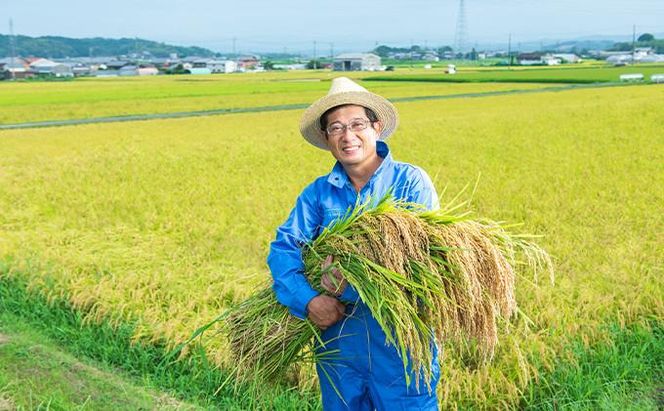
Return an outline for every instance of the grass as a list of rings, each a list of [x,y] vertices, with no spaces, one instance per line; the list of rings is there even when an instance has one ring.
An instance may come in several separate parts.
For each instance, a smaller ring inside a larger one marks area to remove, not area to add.
[[[11,406],[3,407],[0,400],[0,409],[69,409],[92,410],[143,409],[174,409],[189,410],[202,408],[178,400],[171,396],[154,390],[147,389],[139,382],[123,376],[118,370],[86,360],[82,361],[64,351],[20,317],[5,311],[0,315],[0,387],[0,394],[8,403],[11,399]]]
[[[318,398],[283,389],[261,390],[262,397],[247,395],[258,388],[246,384],[239,387],[243,392],[234,392],[229,389],[217,390],[227,375],[208,362],[204,355],[199,352],[187,361],[175,362],[169,361],[163,344],[132,344],[133,326],[129,321],[111,326],[108,322],[88,323],[80,310],[76,310],[65,300],[48,300],[27,289],[25,284],[6,277],[6,267],[0,268],[0,332],[9,335],[7,344],[0,345],[0,359],[7,360],[0,362],[0,387],[6,386],[5,395],[14,399],[15,405],[31,409],[40,404],[57,408],[108,409],[169,408],[215,408],[233,410],[256,409],[271,409],[275,403],[281,409],[304,410],[319,407]],[[118,377],[118,369],[122,369],[127,376]],[[170,394],[154,394],[159,390]],[[93,358],[98,364],[91,363]]]
[[[664,330],[662,322],[654,322],[645,326],[636,326],[624,328],[616,324],[607,327],[610,339],[608,344],[589,345],[577,340],[569,348],[569,360],[563,361],[553,370],[540,376],[540,383],[529,388],[521,403],[522,409],[543,410],[553,410],[557,409],[578,410],[594,409],[601,410],[657,410],[664,407]]]
[[[186,339],[196,328],[214,319],[229,303],[244,298],[268,275],[264,264],[269,242],[302,188],[315,177],[329,171],[332,162],[327,153],[308,147],[296,130],[300,112],[274,112],[213,117],[0,132],[0,256],[10,277],[29,284],[29,288],[54,301],[67,300],[85,323],[133,324],[123,334],[128,341],[173,345]],[[528,317],[518,317],[513,332],[500,342],[492,366],[476,369],[457,362],[444,368],[439,392],[443,407],[502,408],[517,405],[534,381],[521,368],[547,373],[561,363],[576,340],[594,346],[609,343],[613,337],[604,324],[631,325],[664,317],[661,296],[664,289],[661,260],[663,216],[655,211],[664,200],[660,187],[664,186],[661,105],[664,90],[658,85],[463,99],[398,103],[402,125],[390,142],[395,158],[420,165],[431,174],[437,187],[453,193],[482,174],[472,205],[478,214],[501,220],[526,222],[523,231],[546,235],[540,242],[554,256],[558,274],[556,286],[517,279],[517,298]],[[221,362],[227,355],[219,340],[205,339],[210,362]],[[71,330],[64,342],[81,332]],[[96,347],[91,339],[80,346]]]

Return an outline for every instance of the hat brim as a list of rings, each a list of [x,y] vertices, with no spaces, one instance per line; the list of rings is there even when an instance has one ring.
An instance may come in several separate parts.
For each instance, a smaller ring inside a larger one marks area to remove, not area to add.
[[[317,147],[325,150],[329,150],[323,133],[320,127],[320,117],[329,109],[337,106],[353,104],[365,107],[371,109],[376,115],[383,126],[378,140],[386,140],[396,129],[399,121],[397,111],[393,104],[383,97],[367,91],[346,91],[324,96],[315,102],[305,110],[300,123],[300,131],[303,136],[308,142]]]

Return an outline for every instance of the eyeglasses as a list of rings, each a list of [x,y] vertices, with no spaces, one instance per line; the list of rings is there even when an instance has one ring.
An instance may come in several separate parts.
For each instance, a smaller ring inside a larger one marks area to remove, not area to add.
[[[359,132],[366,129],[372,122],[367,119],[363,119],[357,118],[350,121],[347,125],[337,122],[330,124],[326,129],[327,134],[331,136],[340,136],[344,134],[348,128],[353,132]]]

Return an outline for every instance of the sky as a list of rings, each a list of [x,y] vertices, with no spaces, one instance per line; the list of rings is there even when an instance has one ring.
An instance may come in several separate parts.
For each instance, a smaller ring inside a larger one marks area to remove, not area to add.
[[[195,45],[221,52],[248,52],[255,51],[294,52],[313,51],[315,41],[317,53],[324,55],[334,52],[369,50],[379,43],[394,46],[408,46],[415,44],[426,46],[454,45],[461,0],[412,0],[408,1],[344,0],[329,1],[311,0],[186,0],[109,0],[101,1],[79,0],[0,0],[0,33],[9,35],[9,20],[13,19],[13,33],[31,36],[54,35],[69,37],[140,38],[181,45]],[[664,33],[664,0],[464,0],[466,44],[506,44],[511,33],[512,43],[566,40],[600,35],[630,37],[635,24],[637,33]]]

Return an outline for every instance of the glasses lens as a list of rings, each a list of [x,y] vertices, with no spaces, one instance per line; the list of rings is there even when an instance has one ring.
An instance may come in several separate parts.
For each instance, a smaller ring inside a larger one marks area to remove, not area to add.
[[[336,123],[329,126],[328,126],[327,130],[328,134],[333,135],[342,134],[344,130],[345,127],[341,124],[340,123]]]
[[[359,131],[364,130],[367,126],[367,120],[357,119],[355,120],[354,120],[349,124],[349,128],[353,131]]]

